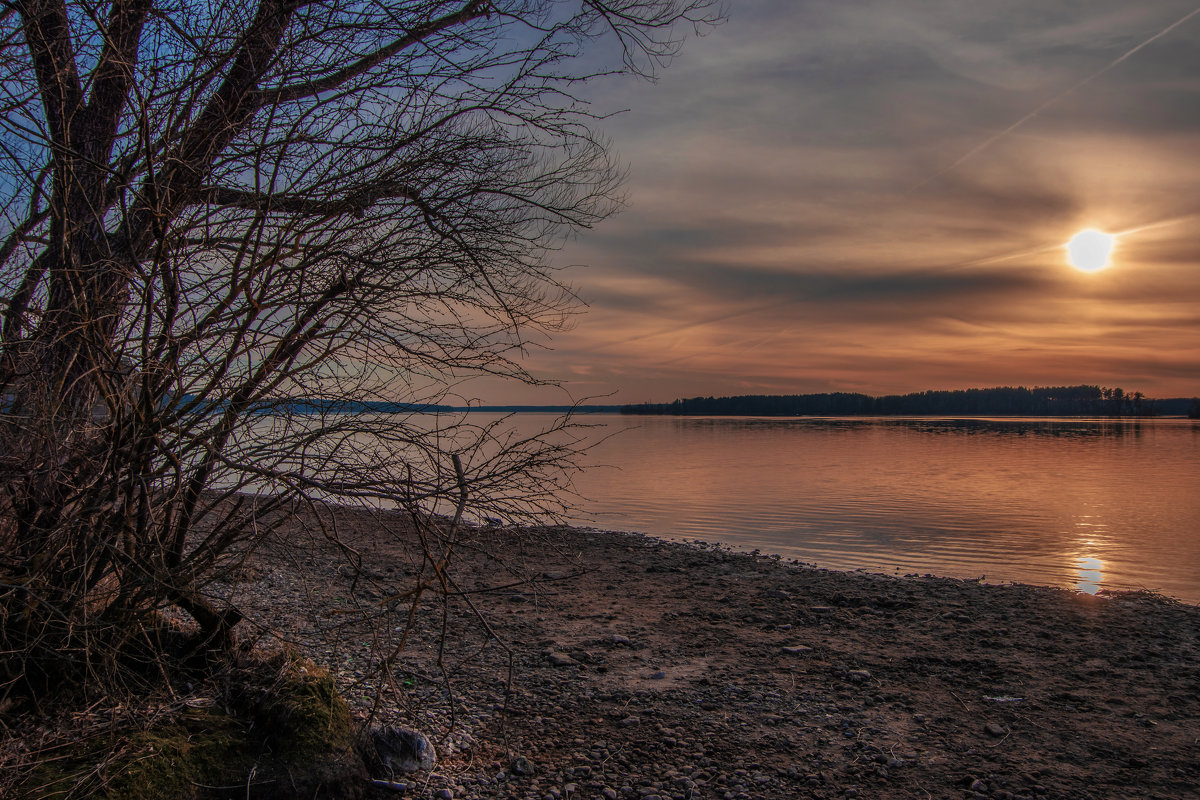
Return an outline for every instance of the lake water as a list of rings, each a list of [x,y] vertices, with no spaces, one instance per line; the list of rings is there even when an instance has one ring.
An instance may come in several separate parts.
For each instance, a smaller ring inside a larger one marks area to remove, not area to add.
[[[583,500],[573,521],[607,529],[639,531],[670,539],[698,539],[768,552],[826,567],[896,574],[920,573],[1063,586],[1091,592],[1101,589],[1153,589],[1189,602],[1200,602],[1200,424],[1192,421],[694,418],[588,415],[580,420],[597,426],[593,435],[614,434],[593,449],[589,461],[609,465],[588,469],[575,481]],[[538,415],[521,415],[520,426],[536,424]]]

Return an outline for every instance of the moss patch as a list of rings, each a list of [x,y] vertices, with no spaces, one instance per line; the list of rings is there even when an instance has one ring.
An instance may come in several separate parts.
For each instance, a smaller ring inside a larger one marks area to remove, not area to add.
[[[269,743],[277,756],[288,761],[302,762],[334,750],[346,750],[352,747],[352,726],[348,705],[337,692],[333,678],[327,671],[307,662],[294,662],[278,689],[268,694],[256,715],[257,720],[269,733]]]
[[[50,798],[89,797],[149,800],[168,797],[189,798],[224,796],[224,792],[206,793],[206,787],[225,787],[243,783],[255,764],[255,752],[244,722],[218,711],[189,709],[170,724],[148,730],[122,733],[70,749],[60,758],[40,765],[22,788],[25,797]]]
[[[31,799],[105,798],[131,800],[244,798],[249,785],[256,800],[303,797],[340,798],[357,797],[365,783],[362,763],[353,749],[353,727],[348,707],[336,691],[331,675],[311,663],[282,657],[263,667],[252,684],[234,687],[237,700],[228,712],[218,708],[185,708],[162,724],[147,729],[120,730],[61,748],[48,755],[21,786],[17,797]]]

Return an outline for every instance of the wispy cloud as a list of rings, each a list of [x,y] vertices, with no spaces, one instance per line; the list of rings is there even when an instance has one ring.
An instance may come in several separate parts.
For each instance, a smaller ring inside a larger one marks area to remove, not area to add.
[[[573,328],[530,362],[536,372],[575,380],[582,394],[617,390],[619,399],[643,400],[732,391],[907,390],[1002,383],[1111,382],[1157,394],[1200,393],[1196,306],[1200,305],[1200,245],[1191,234],[1200,211],[1198,140],[1200,132],[1200,10],[1194,0],[1133,4],[1120,0],[1024,0],[995,4],[934,0],[748,0],[732,5],[730,23],[690,45],[656,85],[600,84],[592,98],[599,110],[630,109],[605,124],[630,172],[628,210],[565,250],[561,262],[591,265],[568,274],[590,307]],[[1113,268],[1093,276],[1065,267],[1061,244],[1082,226],[1123,232]]]

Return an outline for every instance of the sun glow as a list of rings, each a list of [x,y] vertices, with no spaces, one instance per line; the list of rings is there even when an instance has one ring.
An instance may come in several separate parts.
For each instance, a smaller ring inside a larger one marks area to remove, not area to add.
[[[1103,269],[1109,265],[1109,261],[1116,242],[1115,235],[1092,229],[1087,229],[1077,233],[1065,246],[1068,260],[1071,266],[1081,271],[1088,272],[1095,272]]]

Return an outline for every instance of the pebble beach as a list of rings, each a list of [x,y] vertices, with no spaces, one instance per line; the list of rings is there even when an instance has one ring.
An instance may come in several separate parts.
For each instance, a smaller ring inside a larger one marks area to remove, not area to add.
[[[228,589],[262,632],[261,646],[278,646],[277,630],[289,646],[331,669],[360,721],[411,727],[432,739],[440,755],[433,771],[394,776],[367,789],[377,797],[660,800],[788,798],[1200,798],[1200,608],[1146,592],[1094,596],[1065,590],[921,576],[896,577],[825,570],[775,557],[629,534],[574,528],[474,528],[456,532],[454,547],[423,548],[402,516],[325,508],[321,526],[303,518],[282,532],[279,549],[260,552]],[[425,550],[448,557],[447,584],[432,571]],[[423,580],[429,587],[416,602],[403,591]],[[346,569],[338,553],[357,559],[357,569]]]

